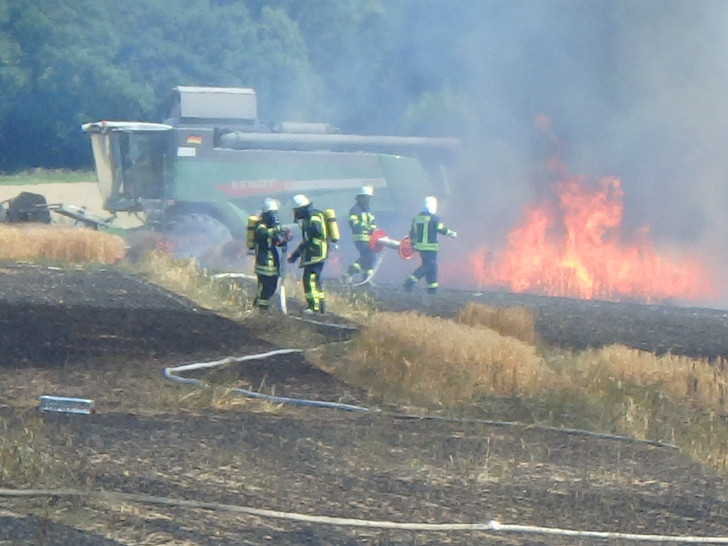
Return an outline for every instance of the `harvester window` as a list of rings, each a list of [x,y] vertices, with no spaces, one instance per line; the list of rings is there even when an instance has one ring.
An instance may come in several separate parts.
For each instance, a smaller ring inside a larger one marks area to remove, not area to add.
[[[126,198],[133,199],[141,198],[150,199],[158,199],[163,197],[165,141],[161,133],[128,133],[127,145],[121,147],[123,156],[122,163],[124,167],[123,193]]]

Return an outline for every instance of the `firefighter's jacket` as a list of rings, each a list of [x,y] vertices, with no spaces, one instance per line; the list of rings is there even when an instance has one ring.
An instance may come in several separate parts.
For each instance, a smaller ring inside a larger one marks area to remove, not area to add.
[[[413,218],[412,224],[410,232],[410,237],[414,250],[419,251],[438,251],[438,234],[450,236],[453,232],[444,225],[436,215],[432,215],[424,211]]]
[[[255,274],[265,276],[276,276],[280,275],[280,259],[277,247],[283,244],[287,239],[287,234],[284,228],[279,224],[270,227],[261,221],[256,224],[254,235],[255,265]]]
[[[353,241],[358,241],[369,242],[371,234],[377,228],[374,214],[368,210],[364,210],[358,202],[349,210],[349,224],[351,229]]]
[[[300,226],[302,240],[298,247],[293,254],[294,258],[301,257],[300,266],[304,266],[316,264],[325,261],[328,256],[328,239],[326,219],[323,212],[318,210],[312,209],[308,217],[297,220]]]

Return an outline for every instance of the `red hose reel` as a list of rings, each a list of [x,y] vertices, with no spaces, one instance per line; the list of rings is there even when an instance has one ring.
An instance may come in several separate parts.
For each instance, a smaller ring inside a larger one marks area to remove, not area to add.
[[[388,237],[385,231],[381,229],[377,229],[370,235],[369,248],[376,253],[381,252],[385,247],[388,248],[397,249],[399,257],[406,260],[411,259],[414,253],[409,235],[405,236],[399,241]]]

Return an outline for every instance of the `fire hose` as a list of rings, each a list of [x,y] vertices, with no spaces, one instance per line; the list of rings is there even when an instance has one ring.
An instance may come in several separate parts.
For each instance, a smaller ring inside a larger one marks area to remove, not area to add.
[[[252,398],[261,399],[276,403],[282,403],[299,406],[309,406],[367,413],[374,413],[400,419],[438,420],[443,421],[482,424],[492,426],[526,428],[558,432],[571,435],[584,436],[634,443],[641,443],[671,449],[680,449],[675,445],[658,441],[634,438],[620,435],[599,433],[592,431],[535,425],[526,425],[521,423],[474,419],[452,418],[434,415],[422,415],[387,412],[377,409],[341,403],[268,395],[246,389],[235,388],[230,391]],[[164,377],[182,383],[190,384],[200,387],[206,387],[205,382],[198,379],[183,377],[176,374],[186,371],[217,367],[239,362],[264,359],[280,355],[306,352],[302,349],[279,349],[262,353],[226,358],[210,362],[188,364],[164,369]],[[397,249],[399,254],[405,259],[411,258],[414,252],[407,236],[400,241],[389,239],[383,230],[376,230],[369,247],[380,250],[385,247]],[[285,291],[281,296],[281,309],[289,318],[314,325],[346,330],[359,330],[356,326],[325,322],[286,314]]]
[[[286,258],[287,254],[287,245],[289,238],[290,232],[289,232],[285,241],[281,245],[281,251],[282,257],[279,261],[280,265],[279,286],[279,300],[281,312],[285,315],[287,315],[287,307],[285,283],[285,266],[287,262]]]
[[[495,520],[479,523],[428,523],[383,521],[310,515],[214,503],[199,503],[192,501],[153,497],[142,495],[130,495],[121,493],[128,496],[123,500],[135,500],[140,502],[186,506],[245,513],[266,517],[338,526],[425,531],[476,531],[496,533],[508,533],[623,540],[628,541],[716,544],[728,544],[728,537],[710,537],[644,534],[557,528],[541,526],[502,523]],[[515,427],[535,429],[635,443],[643,443],[663,448],[680,449],[675,445],[654,441],[576,429],[567,429],[537,425],[526,425],[522,423],[452,418],[434,415],[418,415],[388,412],[363,406],[269,395],[244,389],[232,389],[233,391],[253,398],[300,406],[310,406],[382,415],[401,419],[438,420],[467,423],[477,423],[502,427]],[[210,362],[188,364],[164,369],[164,376],[178,382],[200,386],[206,386],[202,380],[183,377],[177,374],[185,371],[222,366],[234,363],[268,358],[280,355],[305,352],[301,349],[279,349],[263,353],[227,358]],[[31,496],[32,492],[25,493],[0,490],[0,495]],[[46,495],[74,493],[49,491]],[[113,497],[116,493],[99,492]],[[82,496],[90,493],[77,492]]]
[[[422,415],[383,411],[377,408],[317,400],[286,397],[271,395],[240,388],[235,388],[230,391],[252,398],[277,403],[283,403],[298,406],[309,406],[350,411],[380,415],[401,419],[440,421],[459,423],[482,424],[490,426],[543,430],[577,436],[585,436],[634,443],[644,444],[671,449],[680,449],[675,445],[654,440],[642,439],[619,435],[600,433],[592,431],[546,426],[542,425],[480,419],[468,419],[435,415]],[[165,378],[182,383],[203,387],[209,386],[203,381],[195,378],[184,377],[177,374],[187,371],[213,368],[253,360],[261,360],[276,356],[290,354],[305,354],[304,349],[278,349],[262,353],[246,355],[238,357],[229,357],[209,362],[192,363],[183,365],[165,368],[163,373]],[[328,323],[297,317],[292,318],[313,324],[355,330],[357,327]]]
[[[384,248],[388,248],[397,250],[399,257],[405,260],[411,259],[414,253],[409,235],[405,236],[401,240],[391,239],[383,229],[377,229],[371,233],[369,243],[369,248],[373,253],[378,254],[374,266],[369,274],[361,281],[352,284],[353,288],[370,283],[382,262],[383,257],[381,253]]]
[[[633,541],[708,544],[728,544],[728,537],[711,537],[647,534],[556,528],[552,527],[504,523],[494,520],[477,523],[447,523],[401,522],[312,515],[213,502],[206,502],[123,492],[64,489],[32,489],[28,490],[0,489],[0,497],[37,497],[41,496],[98,498],[120,502],[134,502],[232,512],[286,520],[347,527],[438,532],[449,531],[461,531],[493,533],[507,533]],[[425,416],[387,412],[363,406],[269,395],[244,389],[231,389],[248,397],[301,406],[310,406],[383,415],[396,418],[476,423],[498,426],[533,428],[571,434],[647,444],[677,450],[677,446],[660,442],[581,430],[472,419],[461,419],[430,415]],[[182,372],[216,367],[245,361],[265,359],[279,355],[303,353],[303,349],[278,349],[261,353],[165,368],[163,376],[178,382],[202,387],[207,386],[203,381],[178,375]],[[342,325],[329,324],[335,328]],[[316,321],[315,324],[328,324]]]
[[[603,531],[590,531],[517,524],[506,524],[493,520],[481,523],[429,523],[384,521],[311,515],[212,502],[204,502],[121,492],[62,489],[32,489],[28,490],[0,489],[0,497],[36,497],[40,496],[101,498],[121,502],[137,502],[151,504],[197,508],[247,514],[265,517],[338,526],[423,531],[472,531],[526,534],[652,542],[694,543],[707,544],[728,544],[728,537],[706,537],[627,533]],[[236,387],[232,391],[251,398],[299,406],[308,406],[382,415],[402,419],[435,420],[475,423],[504,427],[515,427],[545,430],[569,434],[636,443],[643,443],[670,449],[679,449],[675,445],[654,441],[583,430],[474,419],[451,418],[434,415],[419,415],[389,412],[357,405],[270,395]],[[303,349],[280,349],[261,353],[165,368],[164,377],[178,382],[203,387],[208,386],[204,381],[179,375],[186,371],[213,368],[253,360],[259,360],[285,354],[304,353]],[[374,240],[373,246],[380,252],[384,247],[397,249],[400,256],[408,260],[413,253],[407,237],[400,241],[391,240],[382,231]],[[302,319],[298,319],[314,324],[349,329],[357,329],[356,327]],[[281,310],[286,314],[284,286],[281,282]],[[281,277],[285,274],[282,266]]]
[[[506,524],[493,520],[481,523],[436,523],[402,522],[310,515],[214,502],[198,501],[149,495],[109,491],[96,491],[69,489],[0,489],[0,497],[28,498],[33,497],[76,497],[95,498],[122,503],[134,502],[158,505],[213,510],[294,521],[344,527],[439,532],[458,531],[529,534],[583,538],[611,539],[648,542],[708,544],[728,544],[728,537],[707,537],[627,533],[603,531],[590,531],[516,524]]]
[[[308,406],[376,414],[402,419],[438,420],[443,421],[483,424],[493,426],[526,428],[560,432],[572,435],[593,437],[635,443],[641,443],[671,449],[680,449],[675,445],[658,441],[641,439],[618,435],[600,433],[578,429],[571,429],[538,425],[527,425],[520,423],[473,419],[452,418],[434,415],[422,415],[387,412],[368,407],[317,400],[303,399],[270,395],[240,388],[235,388],[230,391],[252,398],[299,406]],[[179,376],[178,373],[186,371],[210,368],[252,360],[260,360],[280,355],[306,352],[302,349],[279,349],[262,353],[226,358],[210,362],[194,363],[164,368],[164,377],[182,383],[190,384],[200,387],[207,387],[206,383],[198,379]],[[377,229],[372,235],[370,246],[374,252],[380,252],[384,247],[396,249],[402,259],[410,259],[414,254],[408,235],[399,241],[389,238],[383,230]],[[359,330],[356,326],[326,322],[287,314],[286,297],[282,280],[285,271],[281,263],[281,309],[284,315],[292,319],[315,325],[345,330]],[[247,275],[237,274],[219,274],[214,277],[235,277],[256,278]]]

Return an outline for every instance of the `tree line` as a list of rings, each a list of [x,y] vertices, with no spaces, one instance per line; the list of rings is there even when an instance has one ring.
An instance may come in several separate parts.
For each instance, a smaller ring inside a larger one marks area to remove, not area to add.
[[[389,134],[449,134],[455,129],[452,109],[458,66],[450,57],[454,51],[438,33],[434,18],[447,13],[446,3],[433,0],[409,1],[353,0],[166,0],[117,2],[113,0],[0,0],[0,173],[37,167],[77,169],[91,167],[90,146],[79,125],[102,119],[161,121],[160,106],[175,85],[248,86],[257,90],[261,121],[326,121],[353,132]]]
[[[553,121],[552,131],[590,149],[610,148],[608,141],[643,143],[652,140],[652,124],[636,125],[633,120],[643,110],[650,120],[685,111],[663,101],[686,96],[685,85],[692,82],[696,95],[715,88],[717,98],[724,86],[711,60],[722,57],[720,30],[691,2],[605,0],[333,0],[0,0],[0,173],[37,167],[78,169],[92,167],[90,146],[80,124],[104,119],[162,121],[161,107],[175,86],[242,86],[256,89],[260,122],[315,121],[333,124],[350,133],[461,137],[468,144],[473,177],[480,178],[483,168],[509,162],[492,170],[507,173],[524,163],[520,156],[537,157],[551,153],[552,139],[534,135],[534,120],[544,115]],[[677,22],[686,29],[682,39],[667,31]],[[689,54],[699,44],[705,47],[702,56]],[[691,69],[691,79],[677,77]],[[716,0],[712,10],[725,11]]]

